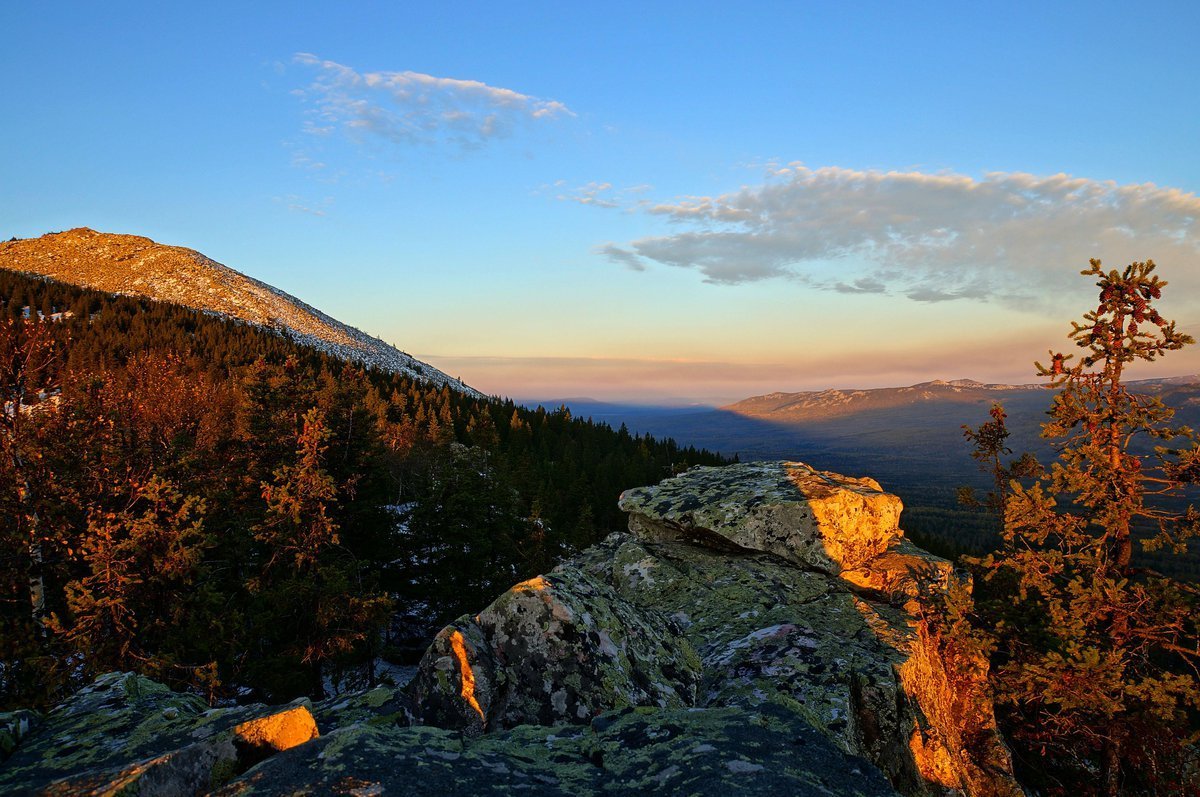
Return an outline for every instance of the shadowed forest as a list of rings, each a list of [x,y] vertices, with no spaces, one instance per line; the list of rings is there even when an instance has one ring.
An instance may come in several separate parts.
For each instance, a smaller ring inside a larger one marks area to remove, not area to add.
[[[320,695],[338,684],[371,682],[379,661],[407,662],[445,621],[485,604],[499,592],[624,525],[615,497],[627,487],[650,484],[691,465],[721,463],[719,456],[573,417],[566,408],[530,410],[502,400],[476,400],[455,391],[345,364],[265,330],[185,309],[0,271],[0,390],[5,406],[0,468],[0,706],[47,704],[100,671],[135,670],[209,695],[282,701],[298,695]]]

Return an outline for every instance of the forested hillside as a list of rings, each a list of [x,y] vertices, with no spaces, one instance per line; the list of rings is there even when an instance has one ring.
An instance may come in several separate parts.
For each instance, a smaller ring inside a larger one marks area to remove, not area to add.
[[[214,700],[235,693],[277,701],[301,694],[317,695],[334,679],[369,675],[373,659],[403,656],[395,644],[405,634],[420,635],[624,524],[615,502],[623,488],[648,484],[695,464],[716,464],[720,456],[572,417],[566,408],[533,410],[347,364],[255,327],[186,309],[0,271],[0,395],[4,403],[0,455],[0,706],[49,701],[96,672],[129,668],[181,686],[202,686]]]

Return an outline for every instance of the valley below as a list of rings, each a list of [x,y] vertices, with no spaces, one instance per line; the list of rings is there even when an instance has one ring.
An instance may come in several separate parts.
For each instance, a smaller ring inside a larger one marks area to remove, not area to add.
[[[574,414],[616,427],[625,424],[631,432],[669,438],[744,461],[787,459],[802,461],[818,468],[871,476],[904,501],[903,527],[924,545],[944,555],[989,551],[998,541],[997,527],[991,517],[958,503],[959,489],[968,486],[981,495],[992,488],[991,476],[980,469],[963,434],[963,426],[977,427],[987,420],[992,403],[1000,403],[1008,414],[1009,444],[1015,455],[1028,451],[1046,465],[1056,457],[1055,449],[1040,434],[1055,392],[1037,385],[989,385],[971,380],[935,381],[910,386],[869,390],[833,390],[752,397],[724,407],[637,405],[578,399],[565,402]],[[1178,423],[1200,429],[1200,376],[1190,375],[1131,383],[1131,388],[1159,397],[1177,412]],[[1200,575],[1200,557],[1192,556],[1187,563],[1171,557],[1156,558],[1156,564],[1178,573]],[[1149,454],[1153,447],[1141,440],[1136,450]],[[558,406],[563,401],[545,401],[545,407]]]

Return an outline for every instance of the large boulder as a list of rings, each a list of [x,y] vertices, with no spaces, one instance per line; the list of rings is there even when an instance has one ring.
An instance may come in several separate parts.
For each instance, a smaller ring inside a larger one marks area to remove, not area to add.
[[[703,662],[703,705],[752,705],[765,699],[789,703],[845,750],[872,759],[902,791],[910,793],[964,791],[972,795],[1020,795],[1008,751],[999,734],[986,688],[987,661],[947,661],[944,647],[922,615],[932,608],[928,598],[956,578],[950,563],[912,545],[898,528],[900,500],[881,491],[876,482],[820,472],[798,462],[773,462],[693,469],[656,486],[627,491],[621,498],[633,537],[618,535],[581,555],[579,566],[611,581],[621,595],[646,609],[666,613],[683,623]]]
[[[655,486],[626,491],[620,504],[629,514],[629,534],[615,534],[550,573],[517,585],[477,616],[462,618],[442,632],[422,662],[412,692],[417,722],[480,733],[527,724],[583,724],[604,709],[630,705],[759,711],[773,705],[819,731],[844,752],[873,761],[899,790],[910,794],[966,792],[975,795],[1019,795],[983,686],[986,662],[945,663],[939,642],[921,618],[931,595],[954,577],[950,563],[911,545],[897,526],[901,503],[871,480],[845,478],[786,461],[694,469]]]
[[[414,703],[413,715],[421,723],[478,732],[527,724],[585,723],[605,710],[629,706],[679,707],[693,705],[700,676],[700,661],[676,624],[659,612],[645,612],[618,595],[611,585],[567,564],[548,574],[517,584],[476,616],[465,616],[441,631],[421,662],[410,688]]]

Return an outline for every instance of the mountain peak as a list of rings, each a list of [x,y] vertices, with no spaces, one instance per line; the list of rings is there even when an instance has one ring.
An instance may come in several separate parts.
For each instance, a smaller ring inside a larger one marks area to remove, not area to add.
[[[22,239],[0,243],[0,267],[26,272],[107,292],[129,294],[180,305],[265,327],[336,357],[453,388],[478,396],[477,392],[435,368],[412,357],[381,340],[334,319],[289,294],[217,262],[190,248],[161,244],[143,236],[99,232],[85,226],[32,239]]]

